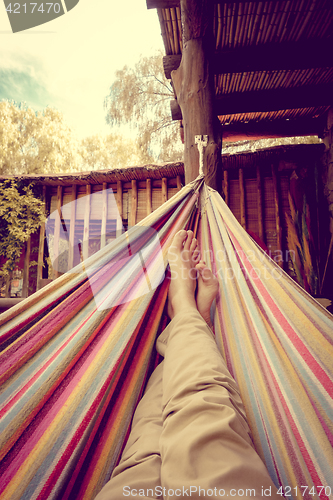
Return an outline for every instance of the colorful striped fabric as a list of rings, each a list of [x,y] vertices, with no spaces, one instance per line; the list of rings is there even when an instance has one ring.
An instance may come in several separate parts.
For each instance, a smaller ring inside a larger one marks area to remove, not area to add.
[[[332,317],[297,285],[253,243],[216,192],[205,186],[199,177],[134,228],[75,268],[29,298],[0,316],[0,461],[0,500],[93,499],[111,474],[126,440],[132,415],[150,372],[158,360],[154,346],[155,337],[165,326],[164,308],[169,280],[164,280],[167,250],[178,229],[192,227],[198,234],[202,254],[219,278],[221,293],[215,309],[215,326],[217,341],[230,370],[239,383],[257,450],[264,460],[276,485],[282,485],[284,495],[296,498],[326,498],[333,495],[333,350]]]

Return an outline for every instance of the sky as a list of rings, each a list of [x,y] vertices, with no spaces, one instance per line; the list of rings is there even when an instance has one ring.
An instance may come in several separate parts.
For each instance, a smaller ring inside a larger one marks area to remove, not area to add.
[[[154,55],[163,45],[157,13],[155,9],[149,11],[146,6],[146,0],[82,0],[69,12],[45,24],[17,33],[12,33],[4,3],[0,0],[0,100],[7,99],[26,103],[37,111],[49,106],[58,109],[63,113],[65,121],[72,129],[79,139],[99,133],[103,135],[111,132],[110,127],[106,124],[103,103],[115,78],[115,72],[125,65],[134,66],[141,56]]]

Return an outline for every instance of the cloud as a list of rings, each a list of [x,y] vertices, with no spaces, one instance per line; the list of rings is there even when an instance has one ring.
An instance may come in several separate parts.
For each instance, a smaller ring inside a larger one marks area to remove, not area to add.
[[[17,102],[25,102],[34,109],[42,109],[54,103],[54,96],[48,90],[48,84],[45,77],[45,70],[43,65],[37,58],[26,56],[12,54],[10,58],[1,58],[0,63],[0,100],[4,99],[13,100]]]

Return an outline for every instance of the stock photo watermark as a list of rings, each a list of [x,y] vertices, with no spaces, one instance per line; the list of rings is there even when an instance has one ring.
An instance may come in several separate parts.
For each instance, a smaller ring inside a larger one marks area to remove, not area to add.
[[[183,273],[183,278],[197,279],[197,270],[193,267],[188,274],[187,266],[165,273],[166,263],[158,232],[152,227],[142,226],[124,227],[118,208],[115,195],[110,187],[106,192],[98,191],[65,204],[60,210],[52,210],[45,227],[50,265],[49,271],[56,277],[66,273],[79,274],[83,272],[87,277],[98,309],[102,310],[130,302],[146,295],[151,295],[167,276],[170,280],[179,278],[179,273]],[[265,254],[259,251],[247,250],[240,261],[235,252],[227,252],[226,248],[204,250],[197,257],[197,263],[201,260],[208,264],[213,263],[213,271],[220,281],[247,280],[279,280],[283,275],[282,269],[276,264],[283,259],[293,258],[288,250],[285,255],[277,253],[269,260]],[[85,222],[86,207],[102,207],[103,199],[107,201],[107,215],[104,230],[101,221],[97,224],[96,219],[92,224]],[[168,254],[169,262],[175,262],[179,257],[171,247]],[[180,258],[184,261],[190,258],[189,252],[183,252]],[[103,248],[107,248],[104,254],[94,259],[94,255]],[[116,286],[119,281],[123,283],[123,287]]]
[[[78,4],[80,0],[60,0],[53,2],[38,1],[34,2],[27,2],[25,1],[15,2],[4,0],[5,7],[13,33],[24,31],[49,22],[63,15],[71,10]]]

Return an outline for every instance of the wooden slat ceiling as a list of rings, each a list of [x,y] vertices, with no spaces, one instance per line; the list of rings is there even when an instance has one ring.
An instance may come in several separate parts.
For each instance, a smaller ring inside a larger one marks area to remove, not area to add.
[[[225,129],[236,130],[238,125],[245,130],[255,123],[264,121],[268,123],[274,121],[283,125],[290,121],[296,124],[295,130],[302,129],[301,123],[305,119],[309,130],[318,126],[321,118],[333,103],[333,0],[276,0],[266,1],[254,0],[220,1],[215,2],[214,32],[216,52],[211,56],[215,75],[216,101],[216,110]],[[147,0],[147,8],[157,8],[165,49],[164,65],[166,74],[170,79],[170,71],[177,68],[180,62],[182,49],[181,16],[178,0]],[[174,119],[181,119],[181,112],[175,101],[172,105],[172,114]]]

